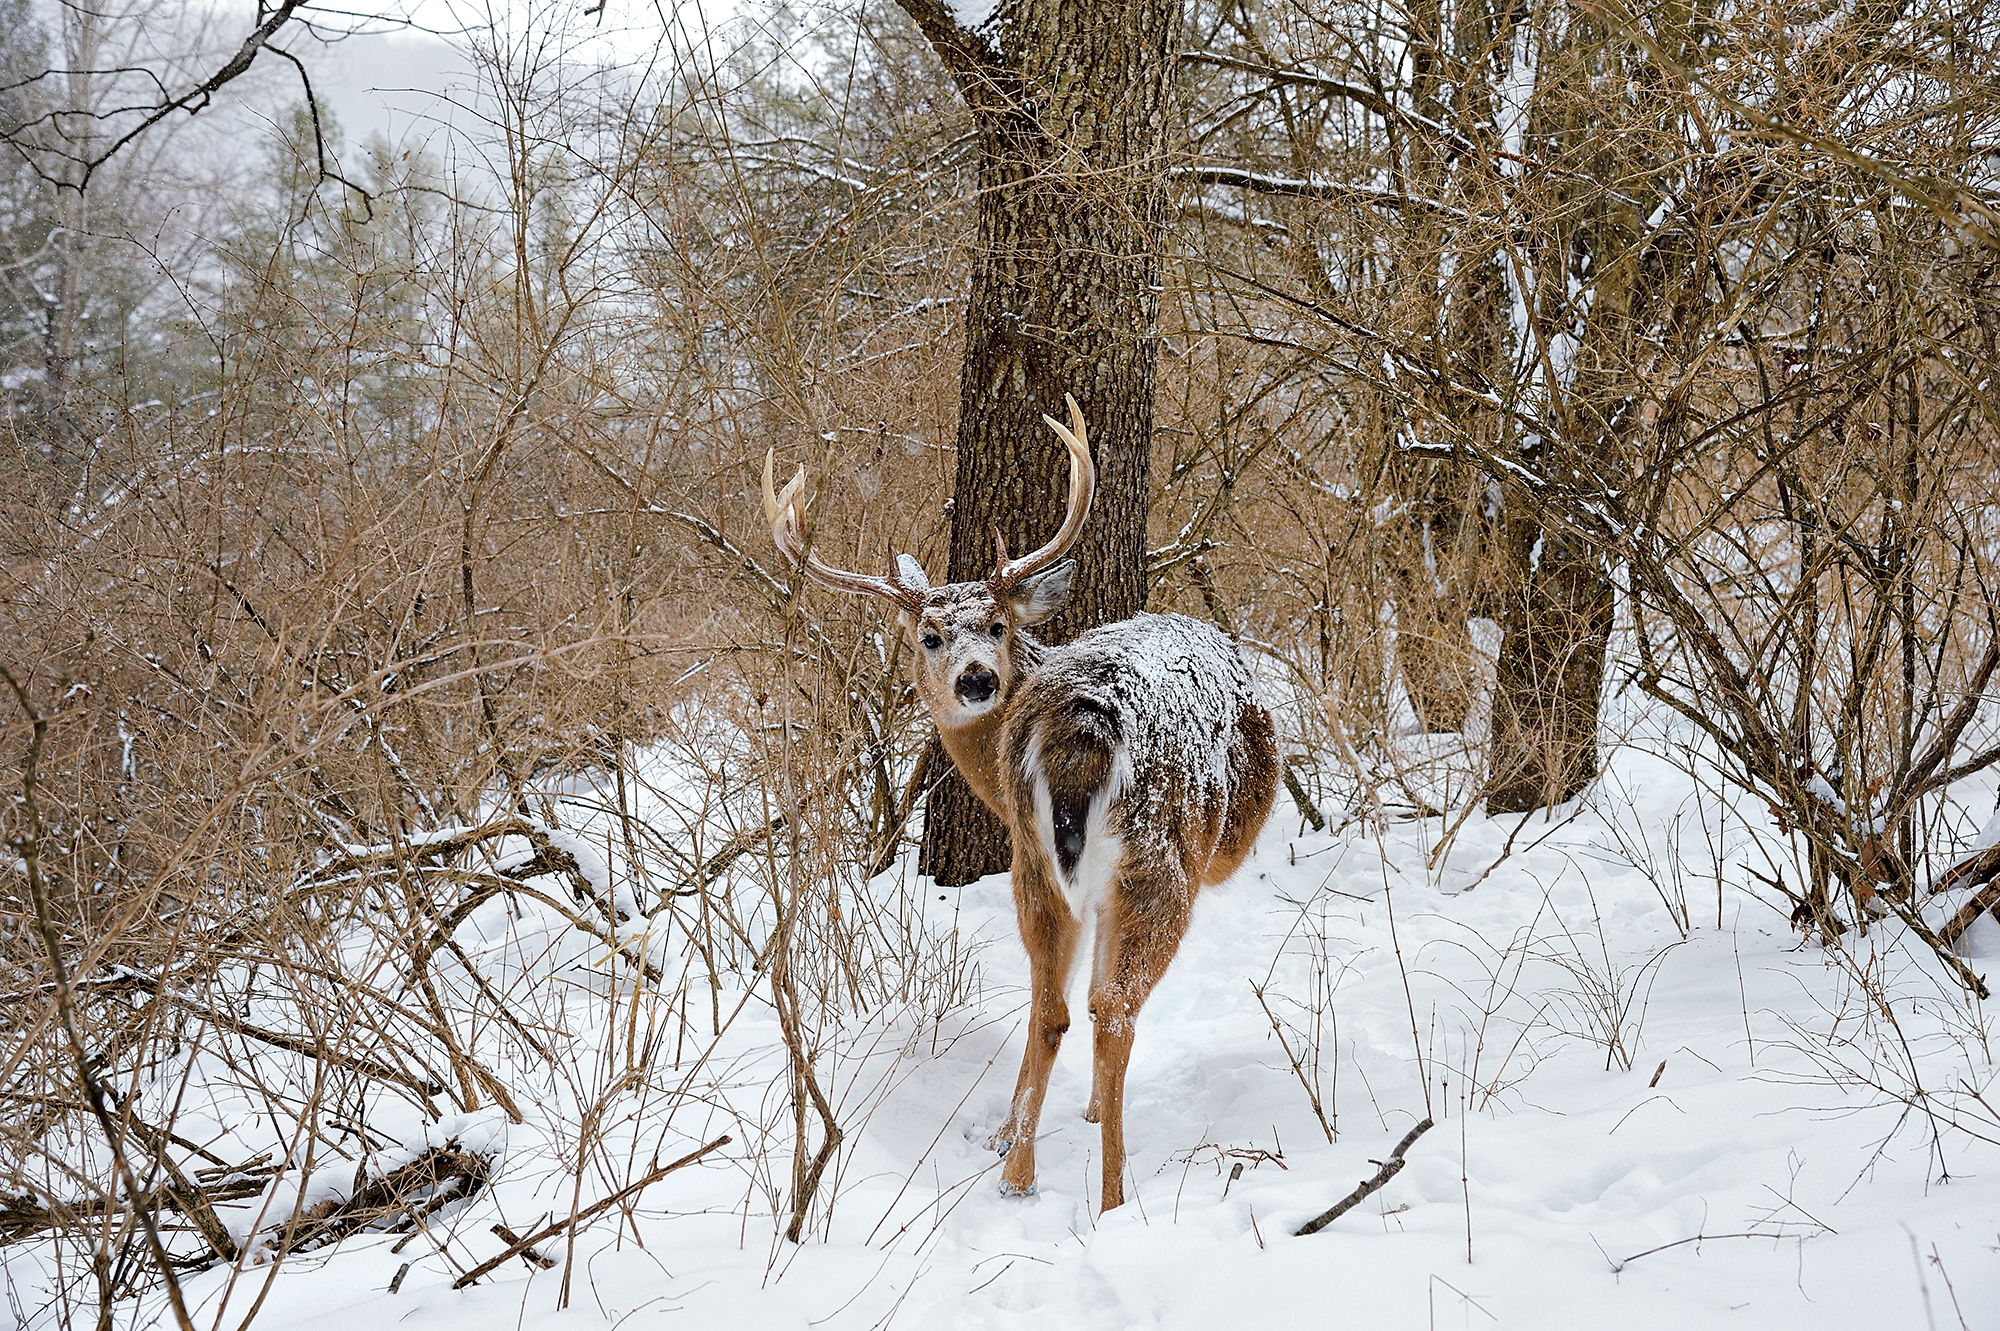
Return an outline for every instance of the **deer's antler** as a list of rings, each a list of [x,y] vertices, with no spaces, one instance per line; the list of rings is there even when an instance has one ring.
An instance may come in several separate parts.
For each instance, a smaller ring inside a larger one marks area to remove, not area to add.
[[[995,532],[997,567],[989,582],[998,589],[1008,588],[1056,563],[1076,542],[1088,514],[1094,493],[1095,469],[1088,448],[1086,427],[1082,412],[1073,396],[1066,393],[1065,400],[1071,420],[1069,427],[1044,414],[1043,419],[1064,442],[1070,457],[1070,490],[1064,522],[1056,534],[1047,544],[1017,559],[1009,560],[1004,540]]]
[[[800,467],[781,493],[773,491],[773,453],[768,450],[763,473],[763,495],[765,511],[775,544],[783,555],[816,582],[844,593],[873,595],[894,604],[900,609],[913,612],[920,608],[929,585],[908,576],[912,570],[922,573],[907,556],[898,563],[904,575],[893,578],[874,577],[829,566],[809,549],[803,536],[805,468]]]

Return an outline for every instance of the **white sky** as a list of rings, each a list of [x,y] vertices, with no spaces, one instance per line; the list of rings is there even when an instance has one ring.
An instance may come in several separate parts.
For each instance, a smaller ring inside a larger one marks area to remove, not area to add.
[[[312,74],[316,96],[337,118],[348,144],[359,144],[377,132],[394,143],[412,134],[423,139],[450,110],[440,105],[438,94],[471,78],[463,52],[441,38],[415,31],[353,37],[335,44],[312,43],[316,50],[298,51]]]
[[[322,7],[288,23],[272,42],[306,64],[323,109],[332,109],[350,147],[379,132],[393,141],[428,136],[453,117],[442,96],[473,87],[473,38],[496,30],[557,35],[547,48],[580,68],[613,63],[642,64],[657,51],[667,24],[695,33],[761,6],[766,0],[611,0],[600,14],[585,13],[589,0],[317,0]],[[98,66],[148,66],[161,70],[169,89],[179,92],[220,66],[251,29],[254,11],[248,0],[97,0],[109,35]],[[264,54],[191,122],[175,118],[147,135],[166,134],[197,154],[247,155],[261,150],[264,128],[300,100],[302,91],[296,72],[283,60]],[[36,0],[37,18],[51,38],[51,63],[61,64],[62,7],[80,0]]]
[[[462,93],[473,83],[473,63],[469,54],[475,31],[494,27],[564,32],[565,58],[584,64],[643,61],[658,45],[665,22],[676,20],[696,27],[717,10],[734,13],[734,4],[676,4],[668,14],[648,0],[608,0],[604,14],[585,15],[586,0],[493,0],[489,3],[418,0],[406,8],[415,26],[397,29],[390,23],[368,24],[369,31],[332,42],[302,41],[295,36],[288,48],[307,62],[321,103],[334,109],[349,144],[358,144],[376,132],[395,142],[409,136],[426,137],[453,116],[440,94]]]

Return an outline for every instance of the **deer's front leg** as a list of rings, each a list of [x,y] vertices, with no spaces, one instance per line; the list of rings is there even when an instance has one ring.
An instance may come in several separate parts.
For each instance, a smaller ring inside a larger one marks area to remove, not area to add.
[[[1035,1139],[1037,1126],[1053,1065],[1070,1018],[1064,994],[1077,934],[1077,923],[1042,865],[1016,849],[1013,873],[1019,927],[1031,968],[1031,1005],[1025,1052],[1008,1118],[993,1144],[1006,1155],[1001,1191],[1010,1195],[1032,1192],[1035,1178]]]

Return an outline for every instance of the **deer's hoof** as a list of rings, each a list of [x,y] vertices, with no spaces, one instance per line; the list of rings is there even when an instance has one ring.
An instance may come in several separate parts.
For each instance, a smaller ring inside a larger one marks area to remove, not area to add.
[[[999,1191],[1002,1196],[1011,1197],[1029,1197],[1035,1195],[1037,1191],[1036,1184],[1032,1182],[1018,1186],[1010,1182],[1003,1180],[999,1186]]]

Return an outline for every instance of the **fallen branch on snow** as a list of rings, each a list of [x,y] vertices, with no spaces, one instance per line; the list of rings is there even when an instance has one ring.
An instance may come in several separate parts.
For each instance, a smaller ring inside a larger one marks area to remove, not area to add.
[[[1319,1231],[1387,1184],[1405,1165],[1405,1153],[1422,1134],[1434,1126],[1433,1119],[1426,1117],[1409,1131],[1392,1151],[1387,1161],[1377,1162],[1379,1166],[1377,1173],[1363,1182],[1352,1192],[1335,1205],[1295,1231],[1295,1236],[1306,1236]]]
[[[691,1164],[732,1141],[730,1136],[724,1135],[671,1163],[657,1168],[635,1182],[570,1217],[552,1222],[529,1236],[517,1240],[501,1253],[470,1271],[454,1282],[452,1289],[463,1288],[515,1257],[532,1249],[534,1245],[582,1224],[639,1192],[665,1176]]]
[[[1934,881],[1931,890],[1935,895],[1964,885],[1980,888],[1937,933],[1945,944],[1955,944],[1983,912],[1990,910],[2000,913],[2000,845],[1975,853],[1957,863]]]
[[[398,1230],[414,1227],[445,1206],[471,1198],[485,1187],[491,1178],[491,1159],[463,1148],[455,1141],[426,1150],[412,1161],[362,1185],[348,1200],[323,1202],[293,1217],[281,1227],[274,1239],[279,1251],[287,1254],[333,1243],[366,1229],[380,1227]]]

